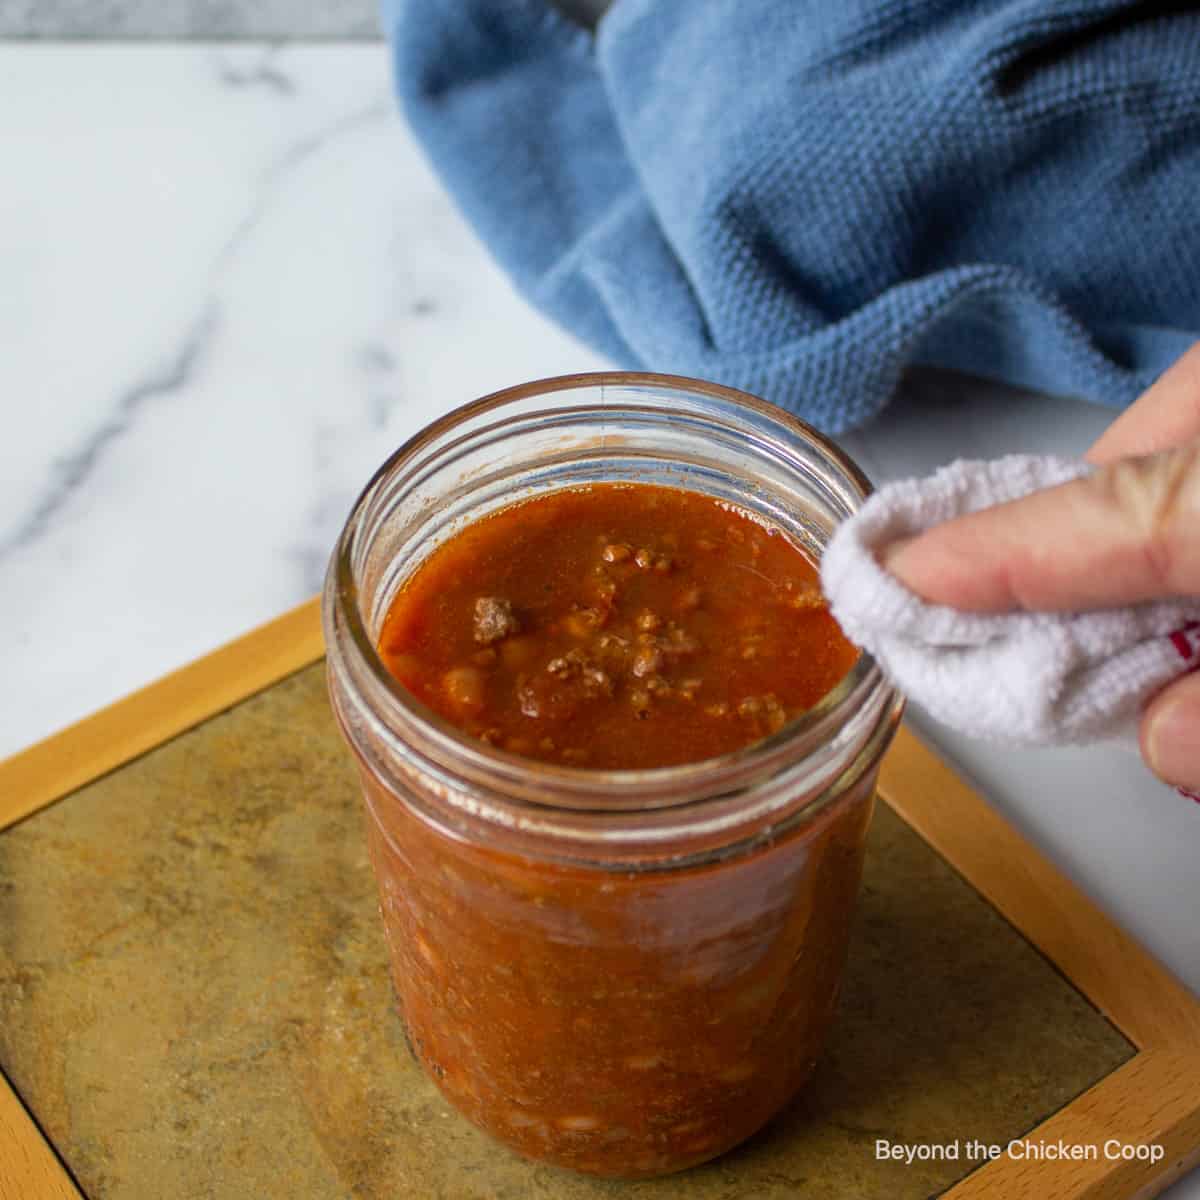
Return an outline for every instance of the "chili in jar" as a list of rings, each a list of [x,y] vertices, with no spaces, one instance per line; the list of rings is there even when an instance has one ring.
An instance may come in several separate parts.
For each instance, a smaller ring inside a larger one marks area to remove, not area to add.
[[[678,1170],[721,1153],[753,1133],[788,1101],[812,1069],[834,1012],[880,761],[902,707],[875,665],[848,645],[822,603],[813,560],[834,524],[862,501],[867,484],[836,447],[770,405],[714,385],[653,375],[567,377],[513,390],[466,407],[418,435],[384,467],[355,506],[331,563],[323,607],[333,709],[362,769],[368,833],[398,997],[413,1051],[444,1093],[472,1121],[526,1156],[599,1175],[640,1178]]]

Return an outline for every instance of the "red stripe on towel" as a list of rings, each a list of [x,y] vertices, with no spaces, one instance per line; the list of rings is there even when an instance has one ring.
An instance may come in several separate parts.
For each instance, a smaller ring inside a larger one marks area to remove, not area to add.
[[[1191,622],[1169,635],[1171,642],[1182,659],[1189,664],[1193,663],[1200,654],[1200,622]]]
[[[1189,670],[1200,668],[1200,622],[1191,622],[1169,635],[1172,644],[1184,662],[1188,664]],[[1181,788],[1175,788],[1180,795],[1200,804],[1200,794]]]

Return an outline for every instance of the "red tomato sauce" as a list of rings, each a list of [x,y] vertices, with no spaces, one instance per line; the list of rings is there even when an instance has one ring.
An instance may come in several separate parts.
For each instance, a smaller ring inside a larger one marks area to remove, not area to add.
[[[798,546],[745,512],[698,493],[650,485],[601,484],[541,496],[512,505],[466,527],[433,552],[398,593],[384,623],[378,647],[390,671],[423,702],[461,729],[501,748],[533,759],[601,769],[653,768],[692,762],[734,751],[777,731],[824,696],[848,671],[858,656],[825,607],[814,564]]]

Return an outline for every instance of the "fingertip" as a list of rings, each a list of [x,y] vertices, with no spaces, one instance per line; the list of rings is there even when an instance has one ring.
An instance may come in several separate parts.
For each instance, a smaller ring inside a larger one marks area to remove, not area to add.
[[[898,539],[883,546],[877,555],[877,560],[883,569],[894,576],[902,583],[911,588],[913,582],[908,576],[908,550],[917,539],[911,536]]]
[[[928,551],[928,540],[919,534],[901,538],[884,546],[876,557],[882,568],[912,593],[927,602],[946,603],[944,583]]]
[[[987,554],[965,534],[962,518],[916,535],[900,538],[881,549],[877,556],[880,565],[909,591],[926,602],[974,612],[998,612],[1011,607],[1011,601],[996,563],[989,561]]]

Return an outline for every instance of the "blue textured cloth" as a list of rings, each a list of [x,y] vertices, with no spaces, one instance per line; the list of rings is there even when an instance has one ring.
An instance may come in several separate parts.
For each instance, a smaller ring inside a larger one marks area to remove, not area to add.
[[[622,365],[706,377],[764,395],[834,433],[865,421],[886,403],[907,363],[933,364],[1116,406],[1127,404],[1200,333],[1200,4],[1072,0],[618,0],[593,37],[537,0],[384,0],[399,95],[410,122],[470,221],[531,302]]]

